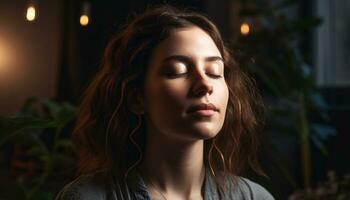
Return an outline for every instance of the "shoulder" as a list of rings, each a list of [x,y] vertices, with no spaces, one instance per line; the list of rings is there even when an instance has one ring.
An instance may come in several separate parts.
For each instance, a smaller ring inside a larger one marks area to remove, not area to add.
[[[56,197],[56,200],[79,200],[106,199],[107,189],[109,181],[110,178],[106,172],[96,172],[96,173],[85,175],[83,175],[77,178],[73,181],[68,184],[60,191]]]
[[[253,200],[274,200],[274,197],[262,186],[246,178],[241,177],[237,176],[227,176],[225,177],[229,177],[230,181],[229,188],[228,186],[229,191],[229,195],[232,199],[236,199]]]
[[[265,188],[258,184],[246,178],[240,177],[238,178],[241,183],[242,186],[240,187],[243,189],[251,195],[253,200],[274,200],[274,198]]]

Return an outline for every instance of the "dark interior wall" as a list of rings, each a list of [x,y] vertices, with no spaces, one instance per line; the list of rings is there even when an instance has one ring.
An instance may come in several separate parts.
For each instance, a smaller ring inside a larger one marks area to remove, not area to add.
[[[339,177],[350,173],[350,149],[349,145],[350,139],[350,87],[330,87],[328,88],[322,88],[321,91],[326,100],[329,105],[330,122],[332,126],[336,127],[337,132],[336,136],[332,137],[327,143],[328,153],[329,155],[325,157],[318,156],[315,153],[315,172],[315,176],[321,180],[326,178],[325,173],[321,174],[322,173],[322,169],[326,171],[333,170],[338,173]]]
[[[324,98],[328,106],[329,120],[329,124],[335,128],[337,132],[335,136],[331,137],[325,142],[328,152],[328,156],[323,156],[316,152],[313,155],[313,169],[315,181],[320,182],[326,179],[327,171],[335,171],[340,177],[350,172],[350,161],[349,156],[350,150],[349,146],[350,138],[350,99],[349,52],[349,34],[350,28],[349,17],[349,11],[350,5],[349,1],[324,1],[311,0],[304,2],[300,1],[302,6],[301,13],[304,16],[314,16],[319,17],[322,21],[315,29],[304,34],[303,43],[303,50],[307,55],[314,69],[314,76],[318,89]]]
[[[60,14],[61,4],[59,0],[41,1],[38,5],[38,13],[37,18],[34,22],[29,22],[25,20],[26,1],[20,0],[1,0],[0,3],[0,115],[11,115],[15,113],[23,103],[26,98],[30,96],[39,96],[54,97],[57,77],[57,65],[59,61],[60,33],[60,27],[61,19]]]
[[[64,100],[77,104],[79,102],[79,98],[82,92],[97,70],[102,59],[103,51],[108,39],[117,28],[122,24],[126,17],[129,9],[128,1],[115,1],[107,0],[102,2],[100,1],[89,1],[90,9],[89,24],[86,26],[81,26],[78,22],[81,12],[82,2],[65,0],[63,14],[65,16],[62,20],[63,22],[62,43],[60,63],[59,65],[60,71],[57,90],[57,99],[61,101]]]

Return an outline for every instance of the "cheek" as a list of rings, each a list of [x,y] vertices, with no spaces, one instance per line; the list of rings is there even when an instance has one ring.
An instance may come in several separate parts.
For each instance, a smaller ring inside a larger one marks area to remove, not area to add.
[[[187,90],[184,85],[180,83],[175,81],[171,82],[164,81],[164,82],[158,80],[158,83],[152,84],[151,87],[147,88],[146,95],[146,109],[148,113],[156,115],[160,115],[168,113],[174,113],[174,109],[178,111],[183,109],[183,105],[186,95]]]
[[[223,100],[225,105],[225,110],[227,108],[229,97],[229,90],[227,86],[227,84],[225,88]]]
[[[146,97],[146,114],[148,119],[154,128],[161,132],[170,134],[175,132],[173,131],[178,129],[183,123],[183,118],[185,111],[186,94],[187,90],[185,86],[178,83],[174,84],[167,82],[165,83],[158,80],[158,83],[152,85],[152,87],[148,88],[148,91],[145,97]]]
[[[217,99],[218,97],[218,104],[220,105],[221,111],[220,120],[221,120],[223,124],[223,122],[225,119],[228,104],[229,96],[229,90],[226,84],[225,82],[223,85],[222,83],[217,92],[218,92]]]
[[[220,83],[217,87],[217,98],[219,98],[220,104],[222,106],[226,109],[228,103],[229,95],[229,90],[227,85],[226,82],[222,82],[224,83]]]

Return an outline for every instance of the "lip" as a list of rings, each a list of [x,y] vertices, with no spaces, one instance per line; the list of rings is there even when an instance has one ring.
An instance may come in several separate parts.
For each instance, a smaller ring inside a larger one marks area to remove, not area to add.
[[[202,104],[197,104],[190,106],[187,112],[187,113],[194,114],[201,116],[211,116],[220,110],[213,104],[211,103],[200,103]]]

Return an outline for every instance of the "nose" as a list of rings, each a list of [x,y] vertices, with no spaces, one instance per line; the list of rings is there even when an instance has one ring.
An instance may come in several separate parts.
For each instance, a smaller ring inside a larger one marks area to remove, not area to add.
[[[197,97],[206,96],[207,94],[210,95],[213,93],[213,85],[204,72],[203,74],[199,73],[196,76],[195,80],[194,78],[193,90],[193,94]]]

